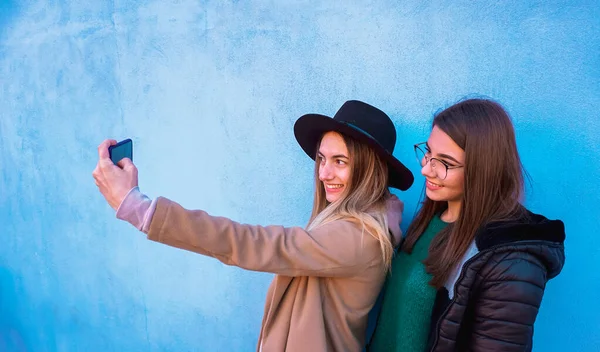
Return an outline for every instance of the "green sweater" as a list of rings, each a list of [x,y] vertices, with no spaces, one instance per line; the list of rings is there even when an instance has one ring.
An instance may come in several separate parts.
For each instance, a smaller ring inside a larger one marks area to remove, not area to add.
[[[447,225],[439,217],[435,216],[415,245],[411,254],[399,251],[393,260],[391,272],[387,279],[380,313],[369,351],[396,351],[407,352],[414,351],[423,352],[426,346],[429,330],[431,310],[436,296],[436,289],[428,284],[432,276],[426,272],[422,262],[427,256],[430,243],[434,236]]]

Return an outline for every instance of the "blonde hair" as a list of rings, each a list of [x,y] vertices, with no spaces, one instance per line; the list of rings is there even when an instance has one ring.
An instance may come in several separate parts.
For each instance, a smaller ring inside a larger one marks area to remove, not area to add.
[[[317,227],[330,222],[344,219],[360,224],[364,233],[365,231],[379,241],[383,259],[387,271],[390,267],[393,254],[393,247],[389,233],[386,208],[386,202],[390,195],[388,188],[388,168],[386,163],[367,145],[344,135],[340,134],[343,138],[349,153],[351,172],[350,180],[341,198],[330,204],[326,199],[326,194],[319,177],[319,160],[315,157],[315,189],[312,213],[306,229],[309,231]],[[320,146],[320,141],[317,146],[317,151]]]

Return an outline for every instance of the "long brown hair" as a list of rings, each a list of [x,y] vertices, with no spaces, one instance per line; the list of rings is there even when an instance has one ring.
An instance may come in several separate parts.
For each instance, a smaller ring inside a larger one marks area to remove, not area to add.
[[[436,126],[446,133],[459,146],[465,151],[464,174],[464,189],[460,211],[457,220],[435,236],[430,245],[428,257],[424,261],[426,271],[433,276],[430,284],[437,288],[442,287],[476,236],[478,229],[491,222],[515,218],[522,210],[521,202],[524,192],[523,169],[517,149],[514,130],[510,117],[499,103],[487,99],[469,99],[460,102],[438,113],[434,118],[432,126]],[[425,230],[435,214],[441,214],[447,207],[447,202],[437,202],[426,197],[421,207],[407,231],[407,237],[401,249],[409,254],[418,239]]]
[[[386,207],[386,201],[390,195],[388,188],[388,168],[386,163],[367,145],[340,133],[343,138],[349,153],[351,172],[350,180],[341,198],[330,204],[326,199],[326,194],[319,177],[319,161],[316,157],[314,174],[315,188],[312,213],[308,223],[307,231],[334,220],[346,219],[361,224],[361,228],[379,241],[386,270],[390,266],[393,253],[393,247],[388,230]]]

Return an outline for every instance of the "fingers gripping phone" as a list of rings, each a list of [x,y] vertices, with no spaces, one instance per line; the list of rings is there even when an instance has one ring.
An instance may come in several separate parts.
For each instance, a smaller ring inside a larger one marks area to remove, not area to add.
[[[108,148],[110,158],[116,166],[120,160],[124,158],[128,158],[133,162],[133,144],[132,140],[128,138],[113,145]]]

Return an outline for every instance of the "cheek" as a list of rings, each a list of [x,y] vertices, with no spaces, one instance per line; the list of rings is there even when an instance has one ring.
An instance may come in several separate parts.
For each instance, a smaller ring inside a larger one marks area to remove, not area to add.
[[[339,177],[341,181],[345,184],[346,184],[349,182],[350,178],[350,172],[349,168],[345,168],[341,170],[340,169]]]
[[[455,196],[461,196],[464,192],[464,178],[462,174],[451,177],[453,178],[448,177],[446,180],[445,185],[449,192],[450,192]]]

